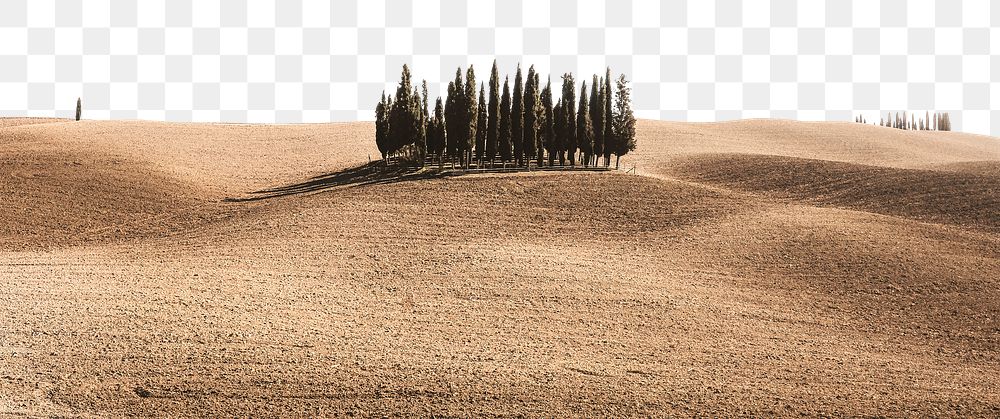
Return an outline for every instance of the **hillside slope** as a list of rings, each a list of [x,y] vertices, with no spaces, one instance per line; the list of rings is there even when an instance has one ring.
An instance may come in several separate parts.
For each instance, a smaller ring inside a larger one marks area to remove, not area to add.
[[[273,126],[90,121],[0,127],[0,193],[14,198],[0,201],[0,352],[0,416],[330,416],[334,415],[547,416],[1000,416],[1000,215],[992,165],[1000,159],[997,139],[952,133],[906,133],[850,124],[768,121],[704,124],[640,121],[640,149],[622,162],[644,174],[551,172],[392,179],[360,183],[329,181],[374,157],[371,123]],[[251,201],[226,200],[263,190],[287,191]]]
[[[918,131],[907,131],[846,122],[802,122],[779,120],[750,120],[716,123],[691,123],[639,120],[636,138],[641,147],[634,155],[622,160],[630,166],[634,163],[647,174],[662,174],[669,170],[673,159],[689,155],[731,153],[792,157],[898,168],[929,169],[952,163],[1000,161],[1000,139],[956,132]]]

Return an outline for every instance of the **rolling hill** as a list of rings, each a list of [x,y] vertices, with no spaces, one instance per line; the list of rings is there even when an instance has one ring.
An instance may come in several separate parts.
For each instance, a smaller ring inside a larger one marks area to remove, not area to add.
[[[710,124],[639,121],[639,150],[621,161],[640,174],[551,172],[386,178],[363,166],[375,153],[371,123],[292,125],[177,124],[131,121],[0,123],[0,196],[0,295],[0,415],[55,416],[165,416],[331,415],[336,413],[467,416],[643,416],[658,415],[996,416],[1000,410],[1000,193],[1000,139],[955,133],[907,132],[855,124],[757,120]]]

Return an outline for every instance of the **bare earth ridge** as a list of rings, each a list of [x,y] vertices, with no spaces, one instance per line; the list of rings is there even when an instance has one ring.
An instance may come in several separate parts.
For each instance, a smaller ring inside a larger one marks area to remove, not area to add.
[[[0,119],[0,416],[325,416],[329,415],[546,416],[1000,416],[1000,139],[956,133],[902,131],[855,124],[758,120],[710,124],[639,121],[637,152],[621,160],[639,174],[562,172],[393,177],[357,167],[375,157],[372,124],[260,125]]]

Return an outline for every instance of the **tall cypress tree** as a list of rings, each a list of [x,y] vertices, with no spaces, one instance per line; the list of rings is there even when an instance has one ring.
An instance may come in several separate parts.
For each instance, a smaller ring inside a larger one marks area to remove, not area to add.
[[[466,73],[464,102],[466,109],[465,118],[465,122],[467,129],[463,151],[463,157],[466,161],[466,167],[468,167],[472,158],[472,150],[477,137],[476,135],[478,127],[478,106],[477,93],[475,87],[475,76],[473,67],[471,64]]]
[[[612,101],[613,95],[611,85],[611,72],[608,66],[604,80],[604,88],[605,94],[604,98],[605,104],[603,109],[605,113],[604,122],[604,147],[605,167],[610,166],[610,157],[616,148],[617,143],[613,129],[613,112]]]
[[[518,64],[513,92],[511,115],[511,130],[514,153],[514,161],[517,166],[521,166],[524,153],[523,131],[523,116],[524,112],[523,101],[523,82],[520,64]]]
[[[439,165],[443,165],[443,156],[446,144],[445,116],[443,103],[441,97],[437,97],[436,101],[432,123],[429,132],[429,149],[438,159]]]
[[[564,105],[563,99],[560,99],[553,109],[553,128],[554,134],[552,140],[552,149],[550,152],[550,166],[554,164],[554,155],[558,154],[560,165],[564,165],[564,156],[563,152],[566,134],[566,118],[564,110],[565,106]]]
[[[589,101],[587,95],[587,86],[585,80],[582,83],[579,101],[579,111],[577,115],[577,127],[578,143],[580,150],[583,154],[582,161],[585,167],[589,165],[589,163],[593,149],[593,130],[592,123],[589,112]]]
[[[388,136],[387,101],[384,90],[383,92],[380,101],[376,107],[376,145],[384,161],[387,158],[388,152]]]
[[[524,103],[523,136],[523,147],[525,158],[524,165],[529,166],[531,161],[536,157],[536,144],[538,123],[537,112],[537,106],[539,102],[538,90],[534,84],[535,74],[534,67],[530,65],[526,80],[524,95]]]
[[[542,143],[544,136],[541,132],[544,128],[544,119],[545,121],[544,107],[540,97],[541,91],[539,76],[539,72],[535,72],[533,79],[535,106],[536,131],[534,143],[535,155],[537,164],[540,168],[543,164],[544,154],[544,147]]]
[[[603,155],[603,148],[604,144],[603,140],[604,132],[603,122],[604,114],[603,106],[604,102],[603,93],[603,81],[598,79],[598,75],[594,75],[592,81],[590,101],[590,109],[589,109],[593,131],[593,149],[594,159],[593,164],[597,166],[599,158]]]
[[[475,151],[476,157],[479,167],[482,167],[483,158],[484,158],[487,139],[488,123],[488,115],[486,98],[485,93],[485,87],[483,83],[481,83],[478,106],[478,122],[476,136],[476,147]]]
[[[414,143],[417,137],[416,127],[417,123],[417,109],[414,105],[412,94],[414,90],[412,84],[410,71],[407,65],[404,64],[399,85],[397,89],[394,101],[390,111],[390,153],[396,153],[406,146]]]
[[[542,145],[548,154],[549,166],[552,166],[554,161],[554,139],[555,135],[554,128],[554,116],[553,100],[551,86],[551,79],[549,79],[540,96],[543,108],[543,122],[540,131],[542,139]]]
[[[429,99],[427,82],[425,78],[422,82],[421,96],[422,100],[420,107],[421,118],[422,124],[421,128],[423,131],[423,145],[422,149],[423,153],[422,159],[426,159],[428,147],[427,141],[432,129],[431,124],[431,116],[429,113],[430,110],[428,106]]]
[[[496,60],[494,60],[489,83],[489,96],[487,133],[486,158],[492,163],[496,156],[498,148],[500,126],[499,128],[500,95],[499,76]]]
[[[456,70],[454,85],[454,89],[450,96],[449,101],[452,105],[451,113],[446,116],[448,123],[448,150],[454,167],[456,161],[461,162],[465,148],[464,146],[468,141],[469,126],[468,121],[468,107],[465,101],[465,88],[466,84],[462,77],[462,71],[460,67]]]
[[[635,132],[635,125],[636,121],[631,107],[630,94],[631,90],[624,75],[621,75],[617,82],[617,90],[613,123],[615,132],[618,136],[616,154],[616,169],[619,165],[620,157],[636,149]]]
[[[426,127],[424,117],[423,106],[424,100],[417,88],[415,87],[412,97],[411,106],[413,129],[415,135],[414,140],[414,157],[418,165],[422,168],[426,154]]]
[[[564,107],[563,111],[566,120],[565,133],[562,153],[566,153],[571,165],[575,165],[575,156],[578,146],[577,140],[576,117],[576,105],[575,81],[572,73],[568,73],[563,76],[563,103]],[[561,161],[563,160],[561,155]]]
[[[460,94],[458,94],[459,88],[454,81],[449,83],[448,90],[448,95],[446,99],[445,112],[446,134],[446,152],[447,156],[452,162],[452,167],[454,167],[454,160],[458,155],[459,148],[458,145],[461,141],[463,130],[461,129],[461,115],[459,111],[461,107]]]
[[[506,166],[506,163],[512,159],[512,134],[511,95],[509,85],[509,80],[505,78],[500,108],[499,129],[499,152],[503,165]]]

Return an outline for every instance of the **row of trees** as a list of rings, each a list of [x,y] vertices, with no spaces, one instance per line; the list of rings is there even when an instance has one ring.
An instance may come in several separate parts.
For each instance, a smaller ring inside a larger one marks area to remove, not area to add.
[[[905,130],[951,131],[950,115],[947,113],[934,113],[932,117],[928,110],[923,118],[917,119],[914,113],[907,116],[907,112],[903,112],[889,113],[887,117],[882,117],[877,125],[881,126]],[[868,124],[867,120],[862,116],[858,116],[854,122]]]
[[[631,90],[625,77],[621,74],[612,87],[611,70],[607,69],[604,77],[593,76],[589,90],[585,80],[580,87],[578,101],[574,76],[569,73],[563,75],[559,100],[555,102],[551,80],[542,88],[539,74],[532,65],[525,76],[518,64],[512,92],[509,77],[504,77],[502,89],[497,65],[494,61],[489,80],[488,94],[484,83],[480,82],[477,94],[476,76],[472,65],[464,73],[460,67],[456,72],[455,80],[449,83],[445,100],[437,97],[432,114],[429,106],[426,80],[419,91],[413,86],[409,66],[403,66],[400,82],[394,96],[384,94],[376,108],[376,143],[384,159],[394,156],[406,157],[422,165],[428,158],[435,159],[442,167],[446,159],[463,167],[501,164],[506,167],[508,163],[518,166],[544,165],[547,157],[548,166],[571,164],[610,166],[611,156],[616,155],[616,168],[620,157],[635,149],[635,119],[631,104]]]

